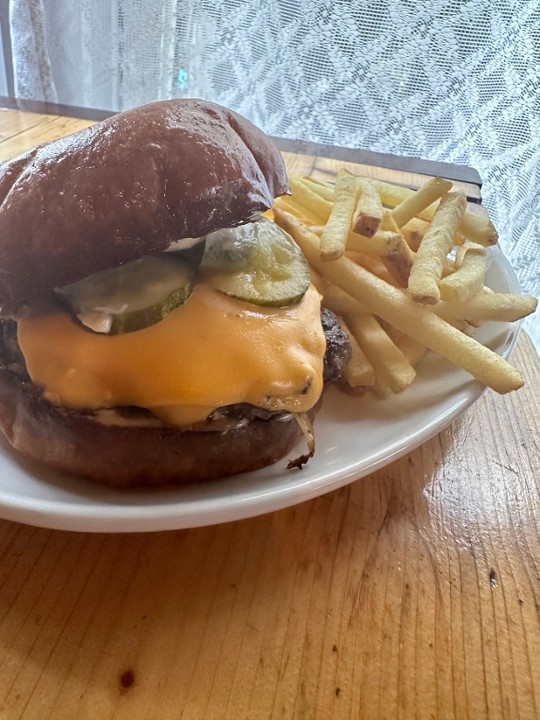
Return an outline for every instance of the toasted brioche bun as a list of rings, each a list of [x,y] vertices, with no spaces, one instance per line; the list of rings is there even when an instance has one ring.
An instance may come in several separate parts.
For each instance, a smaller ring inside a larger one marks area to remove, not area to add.
[[[206,432],[184,431],[168,427],[122,426],[103,424],[81,413],[61,409],[50,404],[32,384],[1,367],[0,372],[0,428],[11,445],[26,456],[57,469],[107,485],[120,488],[166,485],[214,479],[261,468],[274,463],[288,454],[301,436],[300,427],[293,417],[286,421],[275,418],[269,420],[253,419],[244,427],[223,432]],[[317,411],[315,407],[310,414],[313,419]]]
[[[164,249],[178,239],[201,236],[212,231],[250,221],[273,204],[273,198],[289,191],[282,157],[267,136],[247,120],[222,107],[198,100],[172,100],[154,103],[121,113],[75,134],[31,150],[0,166],[0,306],[7,307],[23,303],[47,290],[74,282],[94,273]]]

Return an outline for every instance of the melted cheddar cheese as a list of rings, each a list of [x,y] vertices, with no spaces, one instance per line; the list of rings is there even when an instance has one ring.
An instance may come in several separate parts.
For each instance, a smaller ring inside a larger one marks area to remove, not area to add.
[[[47,398],[53,403],[75,409],[95,409],[131,405],[150,409],[166,423],[181,426],[203,421],[215,408],[236,403],[247,403],[273,410],[303,412],[314,406],[322,393],[323,381],[322,377],[325,340],[320,321],[320,297],[312,286],[299,304],[286,308],[259,308],[228,297],[202,283],[197,285],[188,301],[157,324],[132,333],[112,336],[95,334],[84,329],[67,313],[57,309],[20,319],[18,323],[18,340],[32,381],[43,389]]]

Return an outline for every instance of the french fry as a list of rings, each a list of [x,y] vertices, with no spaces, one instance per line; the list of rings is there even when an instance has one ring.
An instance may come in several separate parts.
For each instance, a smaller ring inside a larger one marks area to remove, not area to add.
[[[389,251],[382,259],[385,266],[398,285],[403,288],[407,288],[411,270],[414,260],[414,256],[401,234],[397,234],[394,238],[394,241]]]
[[[383,215],[383,208],[380,196],[372,183],[368,180],[357,180],[360,193],[355,210],[353,219],[352,228],[355,233],[368,237],[373,237],[380,225]]]
[[[317,273],[315,285],[323,297],[323,304],[340,317],[345,315],[356,316],[364,315],[369,312],[361,301],[353,298],[340,288],[335,285],[320,273]]]
[[[410,196],[393,209],[392,214],[394,219],[399,227],[401,227],[417,216],[434,202],[450,191],[452,184],[450,181],[439,178],[432,178],[419,188],[418,191]]]
[[[333,203],[334,199],[334,188],[333,184],[321,181],[315,178],[310,176],[302,178],[302,179],[310,189],[320,197],[328,202]]]
[[[411,385],[416,376],[416,372],[405,356],[384,330],[373,314],[366,313],[364,314],[344,314],[344,320],[358,342],[374,369],[376,377],[378,377],[396,394],[402,392]]]
[[[481,215],[476,215],[468,211],[463,217],[462,221],[459,227],[459,234],[476,243],[486,246],[491,246],[497,244],[499,236],[496,229],[491,221],[487,216]]]
[[[351,332],[343,320],[340,325],[348,337],[351,350],[351,357],[343,372],[343,377],[349,388],[353,389],[360,388],[365,388],[374,384],[375,380],[375,372],[364,352]]]
[[[381,378],[395,394],[405,390],[414,380],[416,376],[414,369],[400,349],[395,344],[374,316],[362,308],[362,304],[355,300],[341,289],[323,279],[320,289],[323,296],[323,304],[343,319],[345,324],[360,346],[367,359],[374,370],[376,376]]]
[[[414,258],[413,254],[392,217],[389,211],[385,211],[381,220],[380,229],[370,238],[350,232],[347,239],[347,250],[367,254],[373,254],[379,256],[396,283],[402,287],[406,287]]]
[[[333,262],[322,262],[319,253],[319,238],[293,216],[278,210],[276,214],[276,222],[294,238],[308,260],[322,276],[326,278],[363,304],[371,312],[407,334],[421,344],[443,356],[475,377],[483,384],[500,393],[505,393],[520,388],[524,383],[519,371],[491,350],[467,335],[454,328],[424,306],[415,302],[405,291],[391,286],[344,256]]]
[[[382,259],[385,266],[393,278],[400,287],[407,287],[411,269],[414,262],[415,257],[404,238],[391,212],[385,211],[380,228],[393,233],[393,237],[387,252]]]
[[[535,297],[506,293],[483,292],[465,302],[440,302],[432,307],[434,313],[449,322],[462,320],[473,325],[477,326],[487,321],[514,322],[534,313],[539,302]]]
[[[386,267],[381,257],[371,254],[365,253],[349,252],[349,251],[344,255],[354,262],[360,265],[388,283],[399,287],[399,283],[395,280]]]
[[[446,258],[452,248],[457,228],[465,211],[467,203],[465,196],[458,193],[447,193],[440,202],[432,222],[421,243],[411,270],[408,285],[409,293],[415,301],[425,304],[435,304],[440,298],[439,283],[441,279]]]
[[[351,348],[352,356],[343,373],[344,384],[343,389],[350,394],[360,394],[355,390],[362,388],[362,395],[364,390],[375,385],[377,378],[373,367],[349,326],[352,325],[358,332],[355,322],[361,322],[361,318],[368,314],[361,304],[333,285],[316,271],[312,269],[312,281],[322,297],[323,305],[334,312],[339,319],[343,331],[347,334]],[[384,385],[387,389],[388,395],[392,392],[388,386],[379,380],[379,385]],[[349,318],[348,323],[344,319],[345,315]],[[355,334],[362,335],[362,331]]]
[[[416,191],[404,186],[394,184],[376,179],[369,178],[372,183],[379,194],[383,205],[394,208],[407,199],[414,195]]]
[[[456,244],[461,244],[466,240],[485,246],[489,246],[497,244],[499,236],[493,224],[487,215],[478,215],[469,211],[464,214],[459,226],[456,237]],[[428,221],[432,220],[437,208],[437,204],[435,203],[419,214],[420,218]]]
[[[419,218],[413,218],[400,229],[407,243],[412,251],[416,252],[425,233],[429,226],[428,222]]]
[[[380,230],[371,237],[362,236],[351,231],[348,235],[346,245],[347,250],[366,253],[372,253],[376,255],[383,256],[387,255],[395,245],[397,241],[396,236],[396,232],[387,230]]]
[[[454,261],[454,271],[460,268],[463,262],[466,253],[469,249],[478,250],[482,250],[485,246],[466,240],[456,248],[455,256]]]
[[[457,301],[464,302],[471,299],[481,292],[484,285],[486,270],[486,252],[484,248],[480,247],[477,249],[470,247],[465,253],[460,266],[454,273],[448,276],[441,281],[439,286],[440,292],[440,298],[444,301],[453,302]]]
[[[499,236],[491,220],[485,215],[477,215],[472,212],[468,211],[464,214],[456,235],[456,244],[462,244],[467,240],[485,246],[491,246],[497,244]],[[438,205],[439,204],[435,203],[419,214],[419,218],[428,221],[432,220]]]
[[[332,210],[332,203],[326,200],[316,193],[306,181],[300,178],[289,177],[289,182],[293,195],[289,200],[294,199],[294,202],[307,210],[310,214],[316,218],[319,223],[326,223]]]
[[[389,325],[385,325],[385,330],[389,336],[404,355],[413,367],[415,367],[425,355],[427,351],[426,347],[401,331]]]
[[[284,211],[292,213],[301,219],[305,224],[312,225],[320,221],[319,217],[312,212],[309,208],[301,204],[292,196],[283,196],[276,199],[274,205]]]
[[[491,220],[485,215],[481,215],[468,211],[464,215],[459,228],[457,238],[463,237],[484,246],[497,245],[498,234]],[[384,205],[395,208],[406,200],[413,197],[417,191],[407,187],[392,184],[385,181],[369,178],[379,194]],[[437,208],[437,201],[420,212],[418,218],[430,222]],[[322,187],[326,188],[325,192],[332,193],[330,184],[323,184]]]
[[[334,260],[342,256],[345,250],[347,240],[358,195],[358,184],[355,176],[345,170],[340,170],[337,176],[334,194],[334,201],[330,215],[325,228],[321,234],[320,251],[322,259],[326,261]]]
[[[380,376],[376,376],[375,382],[371,388],[370,388],[377,397],[382,400],[385,399],[393,394],[389,386],[384,382]]]

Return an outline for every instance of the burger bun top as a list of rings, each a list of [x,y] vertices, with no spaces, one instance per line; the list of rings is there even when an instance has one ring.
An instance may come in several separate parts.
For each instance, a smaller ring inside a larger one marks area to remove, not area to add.
[[[74,282],[89,275],[164,249],[182,238],[199,237],[215,230],[248,222],[272,205],[274,197],[289,192],[283,159],[269,138],[249,121],[223,107],[200,100],[178,99],[148,104],[116,115],[77,133],[33,149],[0,166],[0,307],[17,306],[48,290]]]

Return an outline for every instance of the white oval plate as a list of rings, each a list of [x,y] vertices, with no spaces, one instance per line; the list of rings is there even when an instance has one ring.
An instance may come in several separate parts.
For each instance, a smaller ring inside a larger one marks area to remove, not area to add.
[[[323,408],[316,421],[317,454],[301,471],[287,471],[285,460],[262,470],[212,482],[155,490],[116,491],[39,466],[12,450],[4,440],[0,444],[0,517],[42,527],[75,531],[106,532],[156,531],[209,525],[255,516],[299,503],[348,484],[392,462],[437,434],[476,400],[483,393],[483,387],[464,372],[452,366],[444,360],[429,353],[420,365],[415,383],[403,394],[382,400],[373,397],[351,398],[332,388],[327,394]],[[478,339],[505,357],[510,354],[518,335],[519,322],[512,325],[489,323],[480,328]],[[492,289],[502,292],[519,292],[518,282],[509,264],[496,247],[486,281]],[[291,458],[304,451],[300,445]]]

